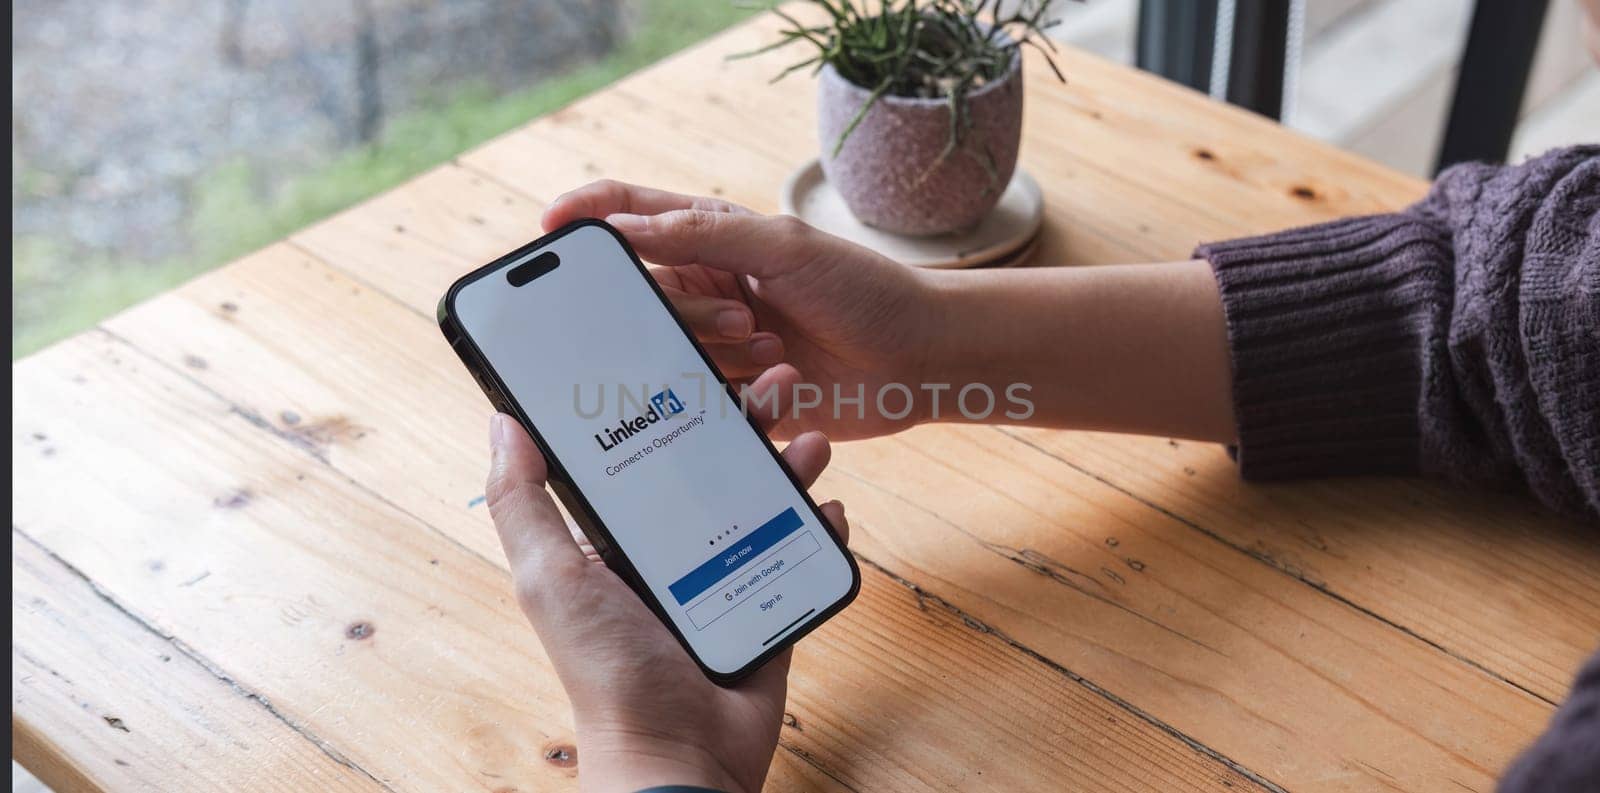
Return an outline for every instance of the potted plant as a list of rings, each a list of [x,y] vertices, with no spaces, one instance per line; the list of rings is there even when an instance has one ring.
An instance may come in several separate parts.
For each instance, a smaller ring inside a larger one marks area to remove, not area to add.
[[[883,0],[874,13],[866,8],[868,0],[811,0],[827,12],[824,23],[805,25],[781,8],[771,9],[788,23],[777,41],[745,56],[803,42],[816,52],[781,72],[774,80],[808,67],[819,75],[818,112],[823,172],[857,218],[868,225],[899,234],[923,236],[961,230],[975,225],[992,209],[1011,178],[1019,149],[1023,98],[1021,46],[1037,47],[1058,79],[1064,79],[1049,54],[1055,47],[1042,33],[1055,22],[1046,16],[1054,0]]]

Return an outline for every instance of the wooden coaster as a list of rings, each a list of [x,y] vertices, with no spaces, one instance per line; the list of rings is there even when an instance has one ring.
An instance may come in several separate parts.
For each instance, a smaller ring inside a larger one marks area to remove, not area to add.
[[[840,194],[827,182],[819,161],[814,159],[787,178],[779,198],[782,211],[802,219],[813,226],[866,247],[911,266],[952,269],[1014,265],[1031,254],[1042,219],[1042,193],[1033,178],[1018,168],[995,208],[974,228],[961,232],[927,237],[913,237],[894,234],[862,224],[849,210]]]

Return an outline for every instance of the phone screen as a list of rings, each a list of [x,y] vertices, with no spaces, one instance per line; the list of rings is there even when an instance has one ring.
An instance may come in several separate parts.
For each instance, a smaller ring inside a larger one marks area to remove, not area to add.
[[[843,606],[854,594],[859,578],[853,562],[667,307],[629,250],[607,225],[589,222],[556,233],[492,267],[463,279],[446,299],[446,308],[559,465],[683,642],[708,670],[719,676],[740,675]]]

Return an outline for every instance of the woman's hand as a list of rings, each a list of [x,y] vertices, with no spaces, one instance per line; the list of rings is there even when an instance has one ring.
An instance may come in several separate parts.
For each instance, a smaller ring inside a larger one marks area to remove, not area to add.
[[[578,736],[581,785],[585,791],[633,791],[664,784],[697,785],[736,793],[759,791],[775,749],[782,718],[790,653],[783,653],[736,687],[722,688],[710,682],[674,638],[624,582],[605,566],[568,527],[545,488],[546,462],[521,426],[512,418],[497,414],[491,421],[492,464],[487,486],[487,502],[509,560],[520,605],[535,629],[571,700]],[[787,463],[807,487],[821,473],[831,455],[828,442],[820,433],[799,435],[783,453]],[[828,501],[821,509],[842,538],[849,534],[841,504]]]
[[[781,389],[801,411],[776,426],[781,437],[819,428],[836,440],[884,435],[927,421],[1001,422],[1233,442],[1235,438],[1227,328],[1216,281],[1205,261],[1083,267],[1042,267],[927,271],[910,268],[787,217],[762,217],[717,199],[696,198],[604,180],[568,193],[547,208],[542,223],[549,230],[584,217],[602,217],[622,232],[642,257],[659,265],[652,272],[727,377],[736,381],[762,373],[766,385],[790,382],[762,372],[777,361],[793,363],[809,382]]]
[[[913,404],[907,416],[893,417],[906,407],[905,392],[887,391],[882,411],[875,402],[882,386],[902,382],[916,395],[924,376],[932,322],[940,320],[928,306],[932,291],[923,274],[848,242],[811,228],[792,217],[765,217],[717,199],[697,198],[611,181],[599,181],[565,194],[547,208],[542,225],[548,231],[583,217],[602,217],[624,234],[643,259],[659,265],[652,272],[726,377],[740,384],[783,360],[805,372],[809,385],[789,395],[800,408],[775,427],[775,435],[792,437],[806,430],[823,429],[834,439],[852,439],[892,433],[922,420],[921,406]],[[772,408],[757,405],[752,409],[769,415]]]

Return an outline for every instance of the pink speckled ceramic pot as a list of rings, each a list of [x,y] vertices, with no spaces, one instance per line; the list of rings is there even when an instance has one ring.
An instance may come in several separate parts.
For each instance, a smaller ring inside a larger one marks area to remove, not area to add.
[[[821,72],[818,97],[821,162],[826,178],[837,189],[855,216],[866,224],[895,233],[920,236],[943,233],[972,227],[994,207],[1012,176],[1018,154],[1023,103],[1020,56],[1003,78],[986,84],[969,93],[968,104],[973,125],[962,146],[931,171],[927,170],[947,144],[950,131],[950,112],[948,100],[883,96],[845,141],[837,156],[832,152],[839,137],[871,93],[845,79],[830,65]],[[998,178],[992,180],[982,161],[982,147],[989,148]]]

